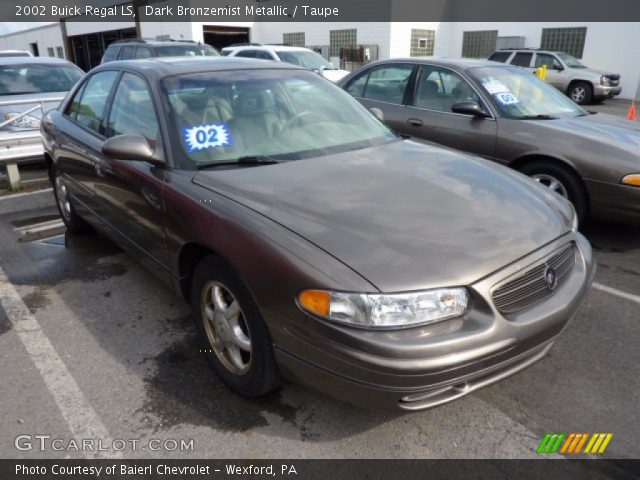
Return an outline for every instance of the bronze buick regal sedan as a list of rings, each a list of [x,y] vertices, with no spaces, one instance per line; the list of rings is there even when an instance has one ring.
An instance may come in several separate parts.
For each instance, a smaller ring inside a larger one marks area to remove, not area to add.
[[[108,235],[190,301],[203,346],[217,374],[232,389],[245,396],[257,396],[277,388],[285,376],[359,405],[392,410],[419,410],[450,401],[521,370],[543,357],[575,313],[591,281],[595,269],[590,245],[577,231],[575,213],[568,202],[519,173],[483,159],[400,139],[348,94],[317,74],[289,65],[234,58],[157,59],[108,63],[90,71],[59,108],[44,117],[42,132],[58,207],[68,229],[75,232],[90,225]]]
[[[370,64],[340,81],[342,86],[368,108],[377,108],[388,125],[400,134],[437,143],[492,159],[528,175],[572,202],[581,220],[591,216],[634,223],[640,222],[640,123],[603,113],[588,112],[553,87],[521,68],[483,60],[413,58],[387,60]]]

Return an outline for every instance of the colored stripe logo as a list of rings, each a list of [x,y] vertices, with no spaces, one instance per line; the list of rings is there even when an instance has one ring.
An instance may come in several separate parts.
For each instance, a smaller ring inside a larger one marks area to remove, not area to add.
[[[542,439],[536,450],[538,454],[577,454],[581,453],[590,454],[600,454],[604,453],[613,435],[612,433],[571,433],[567,434],[563,433],[547,433]]]

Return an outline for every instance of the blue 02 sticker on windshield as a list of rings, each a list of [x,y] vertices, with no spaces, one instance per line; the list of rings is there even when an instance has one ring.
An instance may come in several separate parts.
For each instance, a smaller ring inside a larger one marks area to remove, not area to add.
[[[518,98],[512,93],[510,92],[500,92],[493,95],[498,102],[502,105],[509,105],[518,104],[519,102]]]
[[[200,151],[206,149],[224,146],[232,146],[232,140],[227,123],[219,123],[217,124],[211,124],[186,127],[183,130],[184,139],[189,152]]]

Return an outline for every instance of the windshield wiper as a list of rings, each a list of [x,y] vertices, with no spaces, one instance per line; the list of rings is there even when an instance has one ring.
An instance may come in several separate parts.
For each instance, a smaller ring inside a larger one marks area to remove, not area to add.
[[[196,167],[199,169],[222,166],[237,165],[268,165],[281,163],[288,160],[278,159],[272,157],[261,155],[248,155],[246,156],[242,156],[235,159],[223,161],[200,164]]]
[[[538,115],[526,115],[522,117],[517,117],[521,120],[551,120],[558,119],[558,117],[546,114],[540,114]]]

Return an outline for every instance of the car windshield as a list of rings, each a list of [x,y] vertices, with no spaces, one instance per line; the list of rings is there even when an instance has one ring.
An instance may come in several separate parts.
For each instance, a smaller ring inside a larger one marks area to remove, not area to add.
[[[480,67],[468,69],[468,73],[477,81],[479,85],[491,98],[493,103],[503,116],[514,119],[547,119],[587,115],[587,112],[549,84],[539,79],[528,71],[515,67]]]
[[[240,160],[247,157],[290,160],[320,156],[374,146],[393,141],[398,137],[347,93],[314,73],[298,70],[260,69],[258,70],[223,71],[175,76],[164,79],[162,84],[167,103],[171,127],[178,139],[173,143],[179,163],[185,168]]]
[[[570,55],[565,53],[560,52],[556,54],[565,64],[567,67],[572,68],[589,68],[586,66],[582,63],[576,58]]]
[[[278,51],[277,53],[281,60],[285,62],[303,67],[312,70],[335,70],[336,67],[316,52],[310,51]]]
[[[187,45],[182,45],[160,46],[155,49],[159,57],[184,56],[220,56],[219,52],[209,45],[185,44]]]
[[[82,77],[83,73],[79,68],[72,65],[50,64],[23,64],[0,65],[0,95],[11,95],[41,93],[52,92],[62,92],[70,90],[77,81]]]

